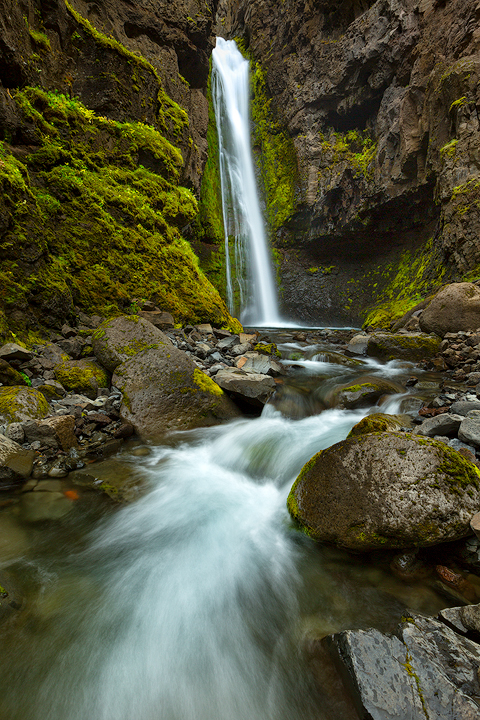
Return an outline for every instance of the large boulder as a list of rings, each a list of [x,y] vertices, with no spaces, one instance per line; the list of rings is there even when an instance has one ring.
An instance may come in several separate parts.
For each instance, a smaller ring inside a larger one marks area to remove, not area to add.
[[[343,408],[352,409],[362,407],[367,407],[376,403],[382,396],[395,394],[404,392],[404,388],[399,384],[379,377],[369,376],[362,376],[354,381],[340,385],[333,389],[328,395],[326,399],[329,404]]]
[[[34,388],[13,386],[14,387],[0,387],[0,422],[10,423],[15,422],[20,422],[33,419],[42,419],[49,413],[50,409],[44,395]]]
[[[375,413],[366,416],[353,427],[348,436],[348,437],[367,434],[374,432],[381,432],[398,430],[403,427],[411,427],[412,422],[410,417],[406,415],[392,415],[381,413]]]
[[[318,453],[303,468],[292,488],[288,498],[288,509],[303,530],[315,540],[354,550],[362,551],[381,548],[399,548],[413,546],[426,546],[458,539],[470,535],[469,521],[480,505],[480,470],[456,451],[441,442],[401,432],[380,432],[350,437]]]
[[[165,346],[144,350],[117,367],[113,379],[113,384],[123,392],[123,400],[120,412],[122,419],[131,424],[143,439],[154,440],[161,438],[167,430],[181,430],[210,425],[240,416],[240,411],[233,402],[213,380],[201,371],[186,354],[169,343]]]
[[[174,347],[168,337],[159,329],[146,319],[134,315],[128,316],[124,315],[106,321],[99,326],[92,336],[92,344],[95,355],[101,364],[111,372],[119,365],[127,361],[144,350],[170,348]]]
[[[29,477],[32,471],[35,454],[33,451],[24,449],[18,444],[12,440],[0,434],[0,489],[12,486],[17,483],[22,482]]]
[[[404,359],[416,362],[432,357],[438,353],[441,340],[438,336],[433,336],[423,333],[375,333],[368,338],[367,349],[367,355],[375,357],[384,360]]]
[[[423,311],[420,317],[420,327],[425,332],[433,332],[442,337],[449,332],[475,330],[480,327],[480,288],[470,282],[450,284],[441,289]]]
[[[0,358],[0,383],[5,386],[27,386],[28,384],[23,375],[12,367],[8,362]]]
[[[56,380],[67,390],[83,394],[92,399],[96,399],[98,388],[110,387],[110,378],[109,374],[106,370],[93,360],[89,359],[81,360],[64,360],[53,368]]]

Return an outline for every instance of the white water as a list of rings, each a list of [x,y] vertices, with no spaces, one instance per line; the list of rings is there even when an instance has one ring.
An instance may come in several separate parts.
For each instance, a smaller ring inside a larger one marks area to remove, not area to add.
[[[251,149],[249,103],[249,64],[238,50],[235,42],[218,38],[212,54],[212,91],[218,134],[223,217],[224,217],[227,284],[227,299],[230,312],[235,313],[235,283],[238,290],[240,307],[240,319],[244,324],[275,327],[282,324],[279,313],[276,288],[256,183]],[[230,250],[231,237],[234,241],[235,281],[232,277]]]

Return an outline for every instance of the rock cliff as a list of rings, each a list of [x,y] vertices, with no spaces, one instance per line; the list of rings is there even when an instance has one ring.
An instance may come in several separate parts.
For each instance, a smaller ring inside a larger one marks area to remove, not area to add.
[[[324,0],[220,0],[218,31],[229,37],[239,37],[254,63],[254,72],[261,74],[273,121],[255,138],[264,180],[268,175],[268,165],[282,160],[272,149],[282,132],[292,139],[298,174],[283,203],[275,188],[265,181],[267,209],[274,228],[274,243],[279,253],[285,307],[295,315],[311,320],[388,324],[435,287],[450,279],[476,279],[480,258],[478,198],[480,181],[479,139],[480,4],[474,0]]]
[[[196,215],[200,180],[207,156],[208,106],[206,92],[217,0],[143,0],[139,3],[108,0],[103,3],[57,0],[0,0],[0,277],[0,333],[9,340],[11,331],[32,337],[73,318],[80,310],[107,315],[129,308],[135,298],[150,298],[174,315],[175,320],[232,322],[219,295],[200,270],[197,259],[182,234],[185,227]]]

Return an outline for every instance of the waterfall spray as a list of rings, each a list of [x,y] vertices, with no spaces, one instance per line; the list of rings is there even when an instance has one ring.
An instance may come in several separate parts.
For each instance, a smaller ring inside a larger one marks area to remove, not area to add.
[[[274,326],[281,324],[276,289],[266,234],[258,196],[251,149],[249,107],[249,64],[240,53],[234,41],[217,38],[217,43],[212,55],[212,92],[218,133],[220,170],[225,237],[226,274],[227,278],[227,299],[230,311],[235,312],[235,288],[239,293],[240,318],[244,323],[253,325]],[[233,279],[230,253],[232,237],[235,274]]]

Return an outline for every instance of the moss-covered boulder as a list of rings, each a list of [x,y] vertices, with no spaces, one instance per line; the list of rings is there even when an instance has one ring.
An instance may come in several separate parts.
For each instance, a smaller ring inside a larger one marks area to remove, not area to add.
[[[97,394],[97,389],[102,388],[109,387],[110,383],[110,376],[108,372],[97,363],[90,359],[83,359],[79,360],[64,360],[55,366],[54,370],[55,378],[66,390],[85,395],[90,398],[96,399]]]
[[[144,350],[117,367],[113,376],[113,384],[123,392],[123,400],[120,412],[123,419],[133,425],[136,431],[143,439],[153,440],[160,439],[168,430],[182,430],[211,425],[240,416],[240,412],[234,403],[212,379],[202,372],[186,354],[172,345]]]
[[[423,333],[375,333],[369,337],[367,347],[367,355],[375,357],[384,360],[404,359],[416,362],[432,357],[438,353],[441,340],[439,336],[434,336]]]
[[[327,396],[327,402],[334,406],[352,409],[362,407],[367,407],[377,402],[382,396],[396,394],[404,391],[403,387],[397,383],[382,378],[370,376],[362,376],[353,382],[340,385],[333,389]]]
[[[385,432],[398,430],[403,427],[411,427],[412,423],[411,418],[406,415],[392,415],[380,413],[374,413],[367,416],[354,426],[347,437],[367,434],[373,432]]]
[[[427,332],[434,332],[442,337],[448,332],[475,330],[480,327],[480,288],[472,283],[454,283],[446,286],[439,291],[423,311],[419,320],[421,329]]]
[[[0,383],[5,386],[25,386],[29,384],[26,379],[26,377],[16,370],[6,361],[0,358]]]
[[[150,322],[136,315],[123,315],[102,323],[92,335],[93,350],[100,363],[112,373],[118,365],[132,358],[139,353],[147,349],[172,348],[173,345],[167,336]]]
[[[281,358],[281,353],[279,352],[275,343],[257,343],[254,348],[254,351],[264,355],[273,356]]]
[[[42,393],[35,389],[30,387],[24,387],[12,386],[12,387],[0,387],[0,422],[6,423],[21,422],[34,419],[41,419],[47,416],[50,412],[50,408],[47,401]]]
[[[480,505],[480,470],[456,451],[441,442],[400,432],[379,432],[351,437],[315,455],[303,468],[292,488],[288,498],[288,509],[303,530],[315,540],[345,548],[363,551],[374,549],[426,546],[458,539],[470,535],[469,521]]]

